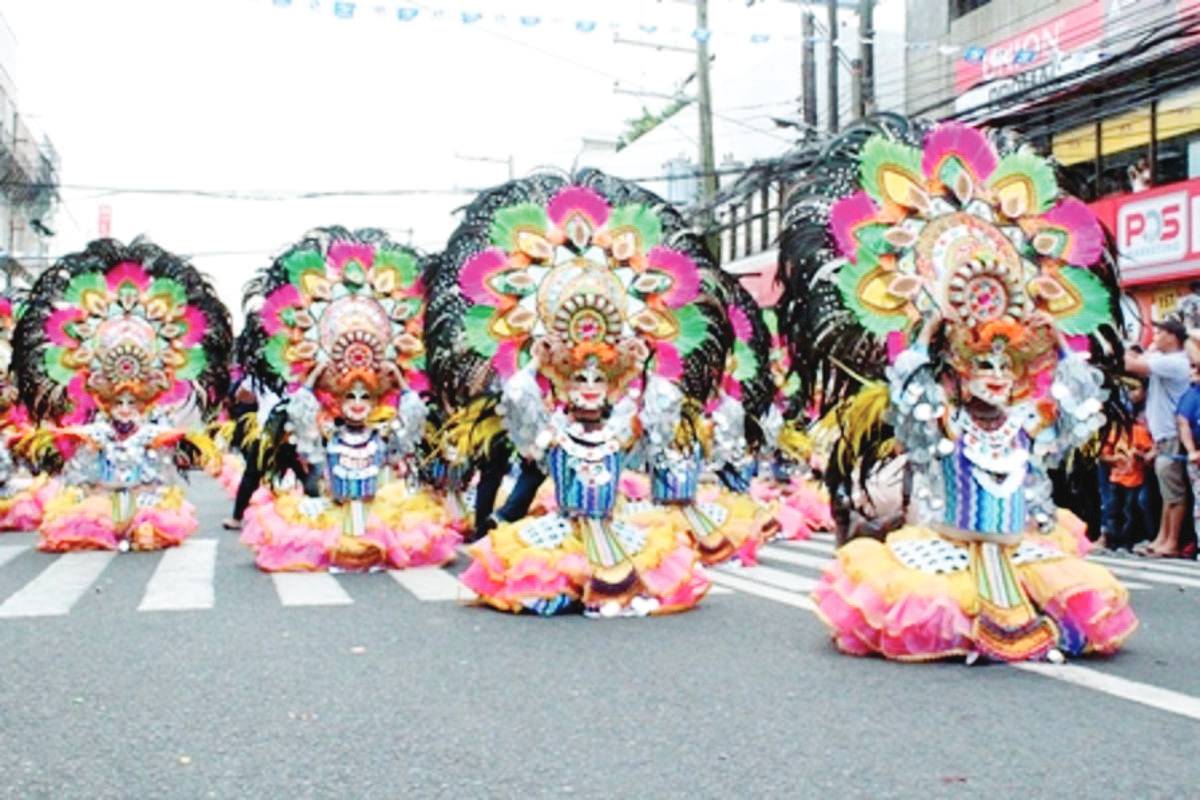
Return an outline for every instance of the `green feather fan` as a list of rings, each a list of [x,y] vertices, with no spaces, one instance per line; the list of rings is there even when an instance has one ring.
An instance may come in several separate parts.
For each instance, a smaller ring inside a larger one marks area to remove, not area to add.
[[[735,341],[732,349],[736,362],[736,367],[732,374],[733,378],[740,382],[745,382],[754,378],[758,371],[759,367],[757,356],[745,342]]]
[[[1059,191],[1053,168],[1046,160],[1027,150],[1021,150],[1003,157],[999,162],[995,171],[988,180],[989,187],[995,187],[1016,178],[1026,181],[1033,188],[1033,201],[1032,206],[1027,213],[1044,213],[1052,206]]]
[[[510,251],[517,248],[516,234],[521,229],[531,229],[544,235],[549,223],[545,209],[535,203],[523,203],[501,209],[497,211],[490,227],[489,234],[492,244]]]
[[[265,359],[275,372],[286,380],[290,380],[290,369],[284,355],[289,342],[287,334],[277,333],[269,338],[264,347],[263,354]]]
[[[882,204],[887,199],[880,181],[884,168],[890,168],[906,173],[916,182],[922,182],[921,150],[892,140],[880,135],[874,135],[864,145],[860,158],[860,174],[863,187],[874,200]]]
[[[494,312],[494,308],[484,305],[476,305],[467,310],[464,320],[464,334],[470,347],[478,354],[487,358],[491,358],[498,348],[498,344],[490,331],[490,327]]]
[[[103,274],[91,272],[75,276],[69,283],[65,295],[66,300],[73,304],[80,304],[84,291],[93,290],[102,293],[107,293],[107,283]]]
[[[1081,304],[1078,310],[1069,315],[1057,318],[1057,324],[1067,335],[1088,335],[1093,333],[1102,325],[1111,321],[1110,310],[1111,299],[1108,290],[1100,279],[1088,270],[1075,267],[1064,267],[1058,273],[1081,298]]]
[[[62,366],[62,358],[67,349],[59,346],[50,346],[45,349],[43,356],[43,362],[47,373],[54,382],[66,386],[75,376],[75,371]]]
[[[862,281],[878,268],[878,263],[873,254],[860,247],[857,257],[857,262],[848,262],[837,271],[837,284],[845,305],[855,316],[863,327],[876,336],[883,337],[892,332],[902,330],[908,323],[908,317],[905,313],[882,314],[868,308],[859,297],[859,287]]]
[[[289,254],[282,260],[287,271],[289,282],[298,287],[302,287],[302,276],[307,272],[315,272],[324,276],[326,268],[324,256],[319,252],[308,250],[301,250]]]
[[[630,227],[635,228],[639,233],[643,249],[648,249],[660,243],[662,239],[662,225],[658,215],[649,207],[643,204],[635,204],[618,207],[612,212],[608,224],[609,230],[613,231]]]
[[[374,264],[374,269],[379,271],[380,267],[393,269],[398,273],[399,285],[406,288],[412,285],[418,276],[419,272],[416,258],[412,253],[401,250],[385,249],[376,253]]]
[[[707,319],[698,307],[692,303],[673,311],[679,327],[679,332],[673,342],[681,356],[686,356],[702,344],[709,334]]]
[[[175,280],[168,278],[154,278],[151,283],[149,293],[153,297],[159,296],[168,298],[173,308],[181,308],[187,304],[187,297],[185,288]]]
[[[207,365],[207,354],[202,347],[193,347],[188,350],[186,354],[187,361],[176,370],[176,377],[181,380],[193,380],[199,377],[202,373]]]

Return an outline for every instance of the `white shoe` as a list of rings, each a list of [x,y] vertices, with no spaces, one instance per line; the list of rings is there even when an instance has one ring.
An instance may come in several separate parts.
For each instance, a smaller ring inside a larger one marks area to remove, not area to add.
[[[620,616],[622,609],[620,604],[616,601],[610,600],[601,605],[599,612],[600,616],[607,619],[611,619]]]
[[[1053,648],[1047,652],[1046,659],[1050,664],[1060,665],[1066,663],[1066,657],[1061,651],[1056,648]]]
[[[965,665],[969,667],[975,665],[979,661],[980,657],[980,652],[972,650],[967,655],[965,659]]]
[[[128,552],[130,549],[130,543],[128,539],[121,539],[118,544],[118,550],[121,552]]]

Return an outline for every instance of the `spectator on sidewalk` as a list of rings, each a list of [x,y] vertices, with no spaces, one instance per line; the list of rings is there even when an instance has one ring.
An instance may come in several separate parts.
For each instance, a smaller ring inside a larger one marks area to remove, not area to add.
[[[1176,412],[1180,438],[1187,457],[1187,472],[1191,486],[1193,499],[1193,524],[1200,515],[1196,506],[1200,506],[1200,362],[1192,362],[1191,367],[1191,386],[1180,401]],[[1185,555],[1181,546],[1175,555]]]
[[[1163,504],[1157,535],[1148,546],[1135,548],[1135,552],[1151,556],[1173,556],[1179,553],[1179,537],[1185,513],[1188,487],[1176,415],[1177,404],[1190,385],[1190,365],[1183,347],[1188,338],[1187,330],[1179,318],[1169,317],[1154,324],[1155,332],[1152,346],[1143,356],[1128,350],[1125,355],[1125,368],[1129,374],[1148,379],[1146,416],[1150,434],[1155,444],[1155,472]]]
[[[1144,413],[1145,385],[1139,380],[1129,390],[1130,401],[1137,418],[1131,429],[1123,431],[1113,430],[1101,451],[1101,463],[1107,466],[1112,486],[1114,511],[1112,532],[1106,536],[1102,534],[1096,543],[1097,548],[1104,550],[1131,550],[1136,544],[1149,536],[1152,526],[1145,494],[1145,466],[1153,460],[1154,444],[1147,427]]]

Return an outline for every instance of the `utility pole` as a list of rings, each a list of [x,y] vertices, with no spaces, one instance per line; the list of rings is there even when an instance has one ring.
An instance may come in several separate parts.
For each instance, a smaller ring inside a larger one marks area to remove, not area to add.
[[[829,46],[827,72],[828,131],[835,134],[839,129],[838,108],[838,60],[837,41],[838,33],[837,10],[837,0],[827,0]]]
[[[873,15],[875,0],[860,0],[859,7],[859,38],[860,42],[859,55],[860,69],[858,75],[860,102],[858,113],[860,117],[875,112],[876,106],[874,79],[874,62],[873,41],[875,33],[873,23]]]
[[[700,218],[710,249],[715,257],[719,256],[719,240],[714,242],[717,237],[710,232],[713,223],[711,203],[718,190],[718,182],[715,167],[712,121],[712,106],[709,75],[709,57],[706,37],[697,37],[696,55],[697,59],[698,107],[700,138],[700,160],[701,180],[700,204],[702,211]],[[707,0],[695,0],[696,10],[696,29],[707,32]]]
[[[803,41],[802,54],[802,118],[808,133],[816,132],[818,123],[816,72],[815,22],[813,12],[806,7],[803,13],[802,37]]]
[[[851,89],[851,112],[857,120],[864,117],[865,113],[863,91],[863,66],[861,58],[854,58],[851,62],[851,74],[852,78]]]

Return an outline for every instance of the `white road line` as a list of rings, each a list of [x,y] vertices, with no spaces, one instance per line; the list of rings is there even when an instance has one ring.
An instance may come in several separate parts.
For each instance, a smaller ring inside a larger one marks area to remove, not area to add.
[[[419,600],[425,602],[470,601],[476,599],[476,594],[453,575],[447,572],[443,568],[431,566],[388,571],[391,577],[398,583],[413,594]]]
[[[1182,563],[1168,563],[1158,559],[1141,559],[1119,558],[1100,556],[1088,556],[1088,560],[1094,561],[1109,566],[1125,567],[1133,569],[1194,577],[1200,577],[1200,566],[1190,567]]]
[[[816,586],[817,581],[799,574],[760,565],[752,567],[723,567],[718,570],[723,574],[753,580],[774,587],[800,593],[808,593]]]
[[[209,609],[214,606],[214,588],[215,566],[218,542],[214,539],[188,539],[178,547],[165,550],[158,566],[150,580],[137,611]]]
[[[809,598],[803,595],[757,583],[747,579],[736,577],[727,573],[710,570],[709,575],[713,582],[732,589],[755,595],[791,606],[812,611],[815,607]]]
[[[1200,698],[1119,677],[1074,664],[1056,665],[1045,663],[1024,662],[1011,664],[1017,669],[1073,684],[1165,711],[1200,721]]]
[[[1116,575],[1136,578],[1136,580],[1179,587],[1185,587],[1200,588],[1200,579],[1180,576],[1152,573],[1148,571],[1121,567],[1105,566]]]
[[[836,548],[832,542],[823,542],[808,540],[776,540],[770,544],[777,546],[781,546],[786,548],[803,550],[828,555],[832,555]]]
[[[60,556],[48,567],[21,589],[9,597],[0,607],[0,617],[6,618],[66,615],[101,574],[116,554],[112,551],[68,552]]]
[[[0,545],[0,566],[2,566],[15,558],[23,552],[29,549],[28,545],[7,544],[5,545]]]
[[[277,572],[270,575],[282,605],[287,607],[348,605],[353,603],[353,599],[346,593],[333,575],[325,572]]]
[[[830,556],[818,556],[788,551],[769,545],[759,549],[759,555],[764,559],[780,561],[789,564],[822,570],[833,561]]]

